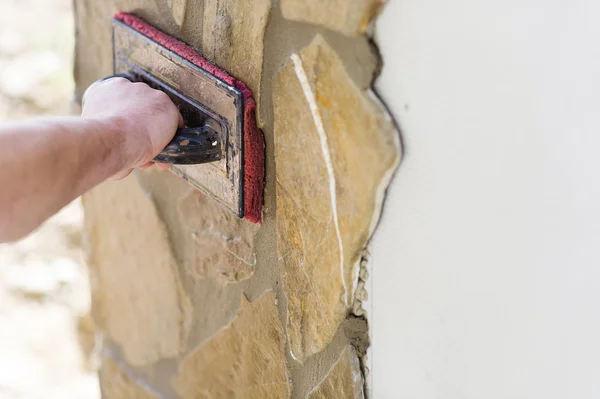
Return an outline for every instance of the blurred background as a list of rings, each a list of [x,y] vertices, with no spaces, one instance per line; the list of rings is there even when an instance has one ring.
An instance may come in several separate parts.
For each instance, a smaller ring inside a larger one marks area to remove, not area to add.
[[[76,201],[50,220],[36,232],[18,243],[0,246],[0,399],[43,398],[47,399],[100,398],[93,357],[94,339],[87,313],[90,305],[90,295],[82,248],[82,229],[83,217],[80,202]],[[71,0],[0,0],[0,122],[20,120],[43,115],[66,115],[71,112],[73,87],[72,68],[74,37]],[[80,349],[80,341],[88,350],[85,356]]]

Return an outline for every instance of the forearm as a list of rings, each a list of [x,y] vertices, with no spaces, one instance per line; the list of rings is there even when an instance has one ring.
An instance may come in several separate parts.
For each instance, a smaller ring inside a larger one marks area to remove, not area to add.
[[[63,118],[40,120],[27,123],[0,126],[0,242],[12,241],[22,237],[37,227],[45,220],[71,201],[99,183],[110,177],[121,178],[127,175],[133,168],[150,166],[154,157],[166,146],[175,133],[178,126],[183,126],[183,120],[177,108],[165,93],[151,88],[143,83],[132,83],[121,77],[94,83],[86,92],[81,117]]]
[[[18,124],[0,126],[0,242],[16,240],[33,230],[46,219],[86,191],[124,168],[128,154],[123,154],[127,147],[124,142],[125,135],[115,129],[114,125],[97,120],[77,117],[40,120]]]

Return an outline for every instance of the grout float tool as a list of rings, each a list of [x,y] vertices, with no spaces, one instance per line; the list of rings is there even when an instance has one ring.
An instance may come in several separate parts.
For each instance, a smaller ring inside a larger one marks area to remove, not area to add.
[[[238,216],[255,223],[261,223],[264,185],[264,140],[262,132],[257,127],[255,113],[256,104],[248,87],[205,59],[191,47],[152,26],[140,18],[126,12],[120,12],[112,19],[113,37],[113,64],[114,74],[135,81],[141,81],[165,92],[178,107],[184,119],[186,128],[178,129],[173,141],[154,159],[159,162],[172,164],[170,170],[199,190],[213,198]]]

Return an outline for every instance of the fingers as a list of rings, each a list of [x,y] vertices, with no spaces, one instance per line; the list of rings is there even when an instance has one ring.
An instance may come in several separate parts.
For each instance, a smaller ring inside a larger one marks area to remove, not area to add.
[[[139,168],[146,169],[154,165],[156,165],[158,169],[164,170],[169,169],[171,166],[171,164],[170,164],[155,163],[151,161],[137,167]]]
[[[151,162],[148,162],[148,163],[138,166],[138,168],[143,169],[147,169],[153,165],[156,165],[157,168],[161,170],[166,170],[170,168],[172,166],[169,164],[163,164]],[[133,171],[133,169],[127,169],[125,170],[120,172],[116,174],[109,178],[109,180],[113,180],[115,181],[123,179],[129,176]]]
[[[125,178],[131,174],[133,170],[134,169],[129,169],[120,172],[112,176],[109,180],[120,180]]]
[[[159,90],[155,90],[159,93],[160,93],[161,97],[164,101],[165,105],[171,109],[173,113],[172,115],[177,118],[177,127],[181,128],[185,127],[185,123],[178,106],[172,102],[170,98],[166,93]]]

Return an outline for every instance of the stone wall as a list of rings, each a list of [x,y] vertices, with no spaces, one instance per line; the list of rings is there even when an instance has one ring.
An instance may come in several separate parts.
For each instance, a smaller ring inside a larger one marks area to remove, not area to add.
[[[140,171],[122,181],[104,183],[85,196],[86,225],[93,294],[93,317],[97,332],[103,339],[101,381],[104,398],[361,398],[367,395],[365,352],[369,344],[367,318],[360,302],[366,298],[364,281],[367,277],[368,242],[379,217],[385,189],[400,158],[399,136],[390,116],[370,89],[382,63],[369,35],[382,0],[255,0],[76,0],[77,39],[75,72],[78,96],[96,79],[112,73],[110,18],[118,9],[136,13],[164,31],[192,45],[210,60],[248,84],[257,99],[259,124],[265,134],[267,170],[263,224],[259,227],[236,217],[171,174],[155,170]]]

